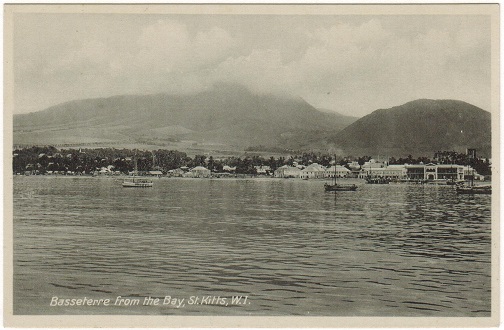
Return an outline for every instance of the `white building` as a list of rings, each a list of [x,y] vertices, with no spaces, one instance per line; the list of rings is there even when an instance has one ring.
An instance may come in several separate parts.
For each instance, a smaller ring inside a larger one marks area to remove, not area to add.
[[[336,170],[334,165],[326,169],[325,173],[325,177],[327,178],[342,177],[348,177],[351,172],[350,170],[345,167],[340,165],[336,165]]]
[[[285,165],[276,170],[274,173],[274,177],[283,178],[299,178],[301,174],[301,170],[296,167],[293,167]]]
[[[206,168],[201,166],[199,166],[192,168],[190,171],[184,174],[184,177],[202,178],[206,178],[211,176],[211,172],[210,170]]]
[[[469,178],[473,177],[474,180],[484,180],[484,176],[479,174],[470,166],[465,166],[467,167],[463,167],[463,172],[464,178]]]
[[[382,162],[379,162],[373,159],[370,159],[370,160],[364,163],[361,167],[361,168],[366,170],[369,169],[382,168],[386,166],[386,164]]]
[[[405,165],[407,178],[415,180],[463,180],[465,175],[464,176],[464,171],[465,167],[461,165],[451,164],[431,164]]]
[[[324,166],[320,165],[317,163],[313,163],[305,168],[305,169],[301,170],[301,174],[300,177],[304,179],[315,179],[324,178],[326,174],[326,169]]]
[[[271,172],[271,170],[270,166],[254,166],[255,169],[257,174],[263,174],[263,175],[267,174]]]
[[[390,166],[383,167],[367,168],[362,170],[359,174],[359,178],[369,178],[367,177],[376,178],[388,178],[392,179],[396,178],[398,179],[406,177],[407,171],[404,165],[388,165]]]
[[[234,167],[232,167],[227,165],[224,165],[223,167],[223,171],[228,172],[233,172],[233,174],[236,170],[236,166]]]

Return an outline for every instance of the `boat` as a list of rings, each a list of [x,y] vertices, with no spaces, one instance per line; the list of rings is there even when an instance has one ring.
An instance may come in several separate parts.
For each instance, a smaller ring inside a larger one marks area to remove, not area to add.
[[[472,169],[472,172],[471,179],[467,184],[463,183],[456,185],[456,190],[457,194],[491,194],[491,185],[474,185],[474,169]]]
[[[472,186],[465,185],[461,185],[456,187],[457,194],[491,194],[491,190],[492,190],[490,185]]]
[[[324,186],[324,188],[326,192],[339,191],[353,191],[357,190],[357,186],[354,184],[329,184],[325,183]]]
[[[325,192],[330,192],[335,191],[333,192],[342,191],[356,191],[358,187],[354,184],[338,184],[337,181],[337,174],[336,170],[337,166],[336,161],[336,156],[335,158],[335,170],[334,174],[333,183],[332,184],[324,183],[324,188]]]
[[[446,183],[448,185],[454,185],[456,186],[464,183],[464,181],[462,180],[457,180],[453,179],[451,180],[447,180]]]
[[[153,187],[153,183],[152,180],[148,179],[138,176],[131,176],[123,180],[122,186],[125,187],[138,187],[140,188]]]
[[[153,181],[150,179],[145,178],[140,176],[138,176],[137,163],[136,159],[135,159],[133,175],[130,176],[124,179],[122,185],[123,187],[138,188],[142,188],[153,187]]]

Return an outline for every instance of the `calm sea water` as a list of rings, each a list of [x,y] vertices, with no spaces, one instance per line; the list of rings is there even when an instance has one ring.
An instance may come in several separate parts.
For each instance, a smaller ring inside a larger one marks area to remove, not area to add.
[[[14,177],[14,314],[166,314],[189,315],[313,315],[336,316],[490,316],[490,227],[490,195],[465,196],[456,194],[453,187],[429,185],[360,185],[358,192],[324,193],[322,181],[311,181],[276,179],[158,179],[150,189],[122,189],[120,178]],[[111,299],[111,306],[49,306],[54,296],[63,299]],[[113,305],[118,297],[141,301],[140,305]],[[162,305],[166,296],[184,300],[184,306]],[[142,305],[148,296],[160,299],[160,305]],[[231,304],[232,296],[242,296],[241,304]],[[207,303],[194,304],[196,297]]]

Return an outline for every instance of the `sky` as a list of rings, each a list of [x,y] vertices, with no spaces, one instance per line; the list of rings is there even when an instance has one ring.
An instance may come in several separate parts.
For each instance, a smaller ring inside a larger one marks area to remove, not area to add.
[[[187,94],[209,89],[216,83],[224,82],[244,85],[256,93],[276,93],[301,97],[313,106],[331,110],[347,115],[360,117],[380,108],[388,108],[421,98],[462,100],[489,111],[491,102],[491,64],[490,17],[481,15],[262,15],[52,14],[15,13],[13,25],[14,114],[38,111],[66,101],[126,94],[179,93]]]

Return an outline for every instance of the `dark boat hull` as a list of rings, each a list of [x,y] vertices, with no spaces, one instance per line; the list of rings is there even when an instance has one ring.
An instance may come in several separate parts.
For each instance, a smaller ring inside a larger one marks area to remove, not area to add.
[[[456,190],[458,194],[491,194],[491,187],[486,187],[488,186],[482,187],[472,186],[474,187],[457,187]]]
[[[144,188],[153,187],[153,183],[137,183],[123,182],[122,186],[126,188]]]
[[[355,185],[337,185],[339,184],[332,185],[326,184],[325,183],[324,188],[326,192],[337,191],[355,191],[357,190],[357,186]]]

